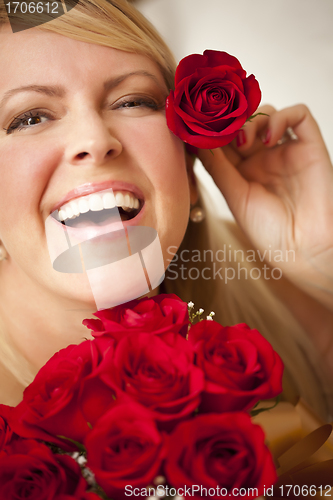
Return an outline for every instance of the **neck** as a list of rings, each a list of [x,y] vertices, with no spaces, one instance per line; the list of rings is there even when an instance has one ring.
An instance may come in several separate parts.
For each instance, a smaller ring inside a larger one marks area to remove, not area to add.
[[[70,344],[78,344],[86,338],[92,338],[89,330],[81,324],[84,318],[91,318],[95,309],[93,305],[68,299],[40,286],[37,282],[32,281],[30,277],[20,272],[1,265],[0,280],[0,372],[2,376],[1,365],[7,374],[6,379],[11,373],[13,379],[21,381],[22,386],[27,385],[38,371],[54,353]],[[3,402],[2,391],[0,386],[0,403]]]
[[[21,401],[23,388],[32,381],[37,372],[53,354],[71,344],[78,344],[84,340],[93,338],[90,332],[82,323],[85,318],[92,318],[96,309],[95,304],[73,300],[53,292],[40,285],[18,269],[7,265],[0,267],[0,378],[6,380],[7,395],[0,386],[0,403],[13,404],[7,401]],[[152,296],[158,292],[158,288],[148,294]]]

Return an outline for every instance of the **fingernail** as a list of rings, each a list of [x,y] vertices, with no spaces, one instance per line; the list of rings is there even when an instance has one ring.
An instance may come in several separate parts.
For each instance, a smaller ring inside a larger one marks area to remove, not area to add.
[[[268,144],[271,138],[271,131],[272,130],[268,129],[265,134],[262,138],[262,141],[265,145]]]
[[[237,136],[236,141],[237,147],[241,147],[242,145],[246,144],[246,135],[244,130],[242,129],[240,129]]]

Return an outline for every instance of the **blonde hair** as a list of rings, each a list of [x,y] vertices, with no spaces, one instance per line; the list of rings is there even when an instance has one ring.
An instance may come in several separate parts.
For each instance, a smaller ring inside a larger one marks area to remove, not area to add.
[[[77,40],[147,56],[159,66],[168,88],[172,89],[174,85],[174,76],[176,65],[173,55],[166,44],[149,21],[126,0],[79,0],[76,6],[64,14],[54,19],[49,15],[43,13],[43,17],[47,22],[37,25],[41,18],[36,14],[15,14],[15,22],[20,23],[23,29],[34,27],[39,30],[56,33]],[[9,23],[4,3],[0,2],[0,26]],[[63,9],[62,3],[58,0],[59,9]]]

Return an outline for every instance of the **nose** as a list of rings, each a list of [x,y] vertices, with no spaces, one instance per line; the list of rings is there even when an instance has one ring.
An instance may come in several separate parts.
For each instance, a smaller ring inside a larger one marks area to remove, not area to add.
[[[122,144],[115,134],[112,127],[100,116],[98,112],[91,112],[85,114],[84,118],[77,117],[77,121],[71,123],[71,130],[68,135],[68,146],[65,156],[68,163],[74,165],[88,165],[101,166],[111,158],[116,158],[122,153]]]

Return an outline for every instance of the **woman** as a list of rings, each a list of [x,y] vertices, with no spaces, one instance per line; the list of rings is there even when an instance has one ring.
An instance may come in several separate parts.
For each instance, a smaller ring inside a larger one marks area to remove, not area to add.
[[[94,300],[85,274],[61,274],[52,269],[46,238],[45,223],[50,214],[75,199],[109,189],[139,199],[141,211],[132,223],[153,227],[158,232],[166,268],[177,250],[212,248],[214,256],[224,243],[232,249],[249,248],[249,240],[262,256],[266,250],[294,253],[295,259],[278,262],[284,278],[274,280],[237,278],[226,282],[214,276],[209,281],[203,273],[194,280],[169,275],[158,291],[175,291],[185,300],[194,300],[199,307],[216,310],[218,320],[225,324],[245,321],[262,332],[282,355],[287,371],[286,387],[303,395],[327,419],[332,409],[333,338],[332,333],[333,298],[332,259],[333,237],[327,230],[333,214],[333,173],[328,154],[317,126],[306,107],[297,106],[277,112],[271,107],[262,109],[268,116],[260,116],[246,126],[234,144],[213,152],[199,151],[199,157],[224,195],[239,226],[224,227],[211,216],[199,224],[188,223],[190,207],[199,199],[191,157],[185,153],[183,144],[166,127],[164,104],[173,80],[175,65],[170,52],[146,20],[123,0],[82,2],[66,14],[48,23],[13,34],[2,10],[0,65],[2,76],[0,86],[0,167],[1,171],[0,204],[0,234],[2,258],[0,263],[1,379],[0,399],[2,403],[15,404],[21,400],[23,390],[38,370],[54,352],[71,343],[78,343],[89,334],[80,322],[94,312]],[[299,139],[279,143],[290,126]],[[231,258],[231,266],[237,267],[237,262]],[[23,23],[34,22],[23,16]],[[207,204],[204,192],[200,201]]]

